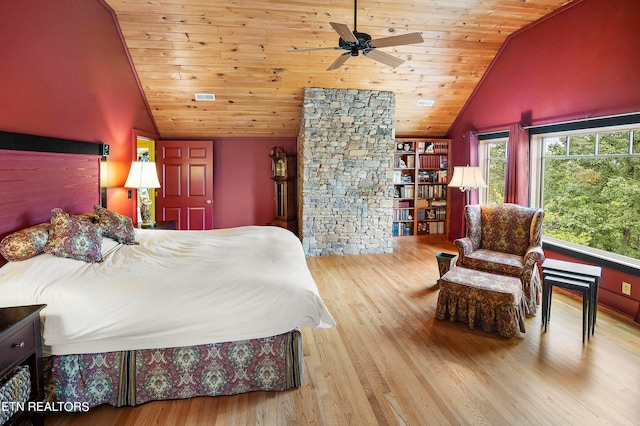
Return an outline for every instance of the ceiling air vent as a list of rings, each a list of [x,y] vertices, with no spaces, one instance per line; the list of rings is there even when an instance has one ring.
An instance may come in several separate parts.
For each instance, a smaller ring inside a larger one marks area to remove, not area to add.
[[[422,107],[428,107],[433,106],[435,101],[433,100],[429,100],[421,99],[417,101],[417,106]]]
[[[198,101],[215,101],[215,95],[213,94],[200,93],[196,93],[195,96],[195,100]]]

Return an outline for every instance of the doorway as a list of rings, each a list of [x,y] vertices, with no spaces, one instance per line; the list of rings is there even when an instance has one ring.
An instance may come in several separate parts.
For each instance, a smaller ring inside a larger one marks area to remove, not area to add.
[[[144,161],[155,162],[156,155],[155,140],[150,138],[138,135],[136,137],[136,161]],[[151,206],[156,206],[157,189],[149,189],[149,198],[151,201]],[[156,209],[152,208],[150,212],[152,221],[156,222]]]
[[[161,183],[161,187],[158,193],[156,212],[162,221],[176,221],[176,229],[185,230],[201,230],[212,229],[213,225],[213,141],[163,141],[157,141],[157,155],[156,159]]]

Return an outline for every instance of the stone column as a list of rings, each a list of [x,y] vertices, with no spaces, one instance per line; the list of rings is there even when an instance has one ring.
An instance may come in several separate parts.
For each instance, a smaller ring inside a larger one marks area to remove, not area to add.
[[[299,215],[302,243],[307,256],[379,253],[390,253],[393,247],[392,232],[394,127],[395,119],[395,95],[391,92],[368,90],[306,88],[298,142],[299,170]]]

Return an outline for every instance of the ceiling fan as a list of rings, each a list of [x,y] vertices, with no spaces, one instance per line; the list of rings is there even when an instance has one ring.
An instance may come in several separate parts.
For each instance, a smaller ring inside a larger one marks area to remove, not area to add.
[[[346,52],[340,55],[327,69],[328,71],[337,69],[343,65],[350,56],[358,56],[360,52],[365,56],[394,68],[402,64],[404,60],[380,51],[376,48],[413,44],[420,43],[424,41],[420,33],[412,33],[401,35],[386,37],[373,40],[369,34],[357,31],[357,0],[354,0],[354,31],[349,30],[348,25],[339,23],[330,22],[331,27],[340,35],[338,46],[334,47],[327,47],[289,50],[289,52],[294,52],[318,50],[346,50]]]

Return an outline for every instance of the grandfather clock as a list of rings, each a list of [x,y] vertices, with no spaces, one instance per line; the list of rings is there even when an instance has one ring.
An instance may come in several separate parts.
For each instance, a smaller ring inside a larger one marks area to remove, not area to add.
[[[297,163],[295,154],[287,154],[282,147],[273,147],[270,153],[272,161],[272,179],[275,185],[275,218],[270,224],[288,229],[297,234],[297,205],[296,182],[296,175]]]

